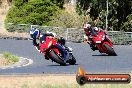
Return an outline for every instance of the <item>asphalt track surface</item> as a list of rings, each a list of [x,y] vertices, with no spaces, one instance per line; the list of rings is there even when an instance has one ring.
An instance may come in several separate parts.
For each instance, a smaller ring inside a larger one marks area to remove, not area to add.
[[[129,46],[119,45],[114,46],[115,51],[117,52],[118,56],[110,56],[102,55],[97,51],[92,51],[89,46],[85,43],[67,43],[67,45],[73,48],[73,54],[75,57],[77,61],[77,65],[61,66],[49,60],[45,60],[43,54],[41,54],[33,47],[32,42],[33,41],[25,40],[4,40],[0,39],[0,53],[3,53],[4,51],[8,51],[16,55],[31,59],[33,60],[33,64],[30,65],[25,67],[10,68],[4,69],[0,69],[0,74],[44,74],[42,73],[49,74],[66,74],[64,73],[73,74],[77,72],[77,70],[78,66],[82,66],[86,71],[88,73],[114,73],[112,72],[119,73],[124,73],[131,72],[132,70],[132,47],[130,44]]]

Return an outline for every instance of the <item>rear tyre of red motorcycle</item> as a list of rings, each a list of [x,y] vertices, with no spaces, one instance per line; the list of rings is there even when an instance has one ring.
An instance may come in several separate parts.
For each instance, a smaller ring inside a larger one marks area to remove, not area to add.
[[[117,55],[112,47],[111,47],[107,44],[105,44],[105,46],[108,51],[108,55],[113,56],[117,56]]]
[[[49,52],[49,54],[53,61],[61,65],[62,66],[66,66],[66,64],[63,59],[52,50]]]

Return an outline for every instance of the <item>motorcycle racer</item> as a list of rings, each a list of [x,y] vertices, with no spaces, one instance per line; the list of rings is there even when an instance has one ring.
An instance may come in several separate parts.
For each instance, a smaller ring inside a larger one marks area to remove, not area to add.
[[[101,28],[95,27],[93,27],[89,24],[84,24],[85,38],[87,42],[90,46],[93,51],[98,50],[99,50],[100,53],[105,53],[109,55],[116,56],[117,56],[117,55],[114,50],[113,47],[113,43],[112,42],[105,32],[105,30],[104,32]]]
[[[90,36],[93,35],[97,36],[99,32],[104,31],[102,29],[98,27],[94,27],[90,24],[86,24],[88,23],[84,24],[83,28],[84,28],[85,35],[84,36],[85,40],[90,46],[93,51],[97,50],[96,49],[96,47],[94,43],[91,39]],[[106,33],[105,32],[105,34],[106,34]]]
[[[97,50],[96,49],[96,46],[93,45],[95,45],[93,41],[91,40],[90,35],[97,35],[99,31],[99,28],[95,27],[92,27],[91,24],[84,24],[83,28],[84,28],[85,35],[84,36],[85,40],[90,46],[93,51]]]
[[[46,36],[50,36],[54,37],[57,35],[55,33],[49,32],[45,33],[41,33],[40,30],[36,29],[38,28],[33,28],[31,29],[30,30],[30,35],[33,40],[33,44],[40,53],[41,53],[39,43],[44,43],[46,38]],[[57,47],[62,51],[63,51],[64,59],[66,62],[68,58],[68,54],[66,50],[64,50],[66,49],[62,47],[61,44],[58,43],[56,46]],[[48,58],[46,55],[45,58],[46,59],[48,60]],[[63,40],[63,44],[66,44],[64,42],[66,41]],[[61,39],[57,39],[60,41],[61,41],[62,37]]]

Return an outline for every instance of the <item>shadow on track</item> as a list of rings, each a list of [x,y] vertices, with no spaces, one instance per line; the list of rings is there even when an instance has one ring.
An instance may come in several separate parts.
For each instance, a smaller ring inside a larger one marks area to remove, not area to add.
[[[91,55],[94,56],[113,56],[115,55],[110,55],[104,54],[100,54],[98,55]],[[117,54],[116,56],[118,56]]]
[[[64,66],[62,66],[58,64],[54,65],[48,65],[46,66],[57,67],[57,66],[66,67]],[[74,66],[72,65],[71,65],[67,64],[66,66]],[[76,64],[75,65],[79,65],[77,64]]]
[[[110,56],[106,54],[100,54],[98,55],[91,55],[94,56]]]

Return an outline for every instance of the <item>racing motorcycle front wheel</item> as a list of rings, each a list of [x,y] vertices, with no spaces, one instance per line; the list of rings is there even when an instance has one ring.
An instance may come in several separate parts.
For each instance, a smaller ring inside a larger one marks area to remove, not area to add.
[[[113,56],[117,56],[117,55],[112,47],[111,47],[107,44],[105,44],[105,46],[108,51],[108,55]]]
[[[71,54],[70,54],[68,62],[70,65],[75,65],[76,64],[76,60],[74,56]]]

